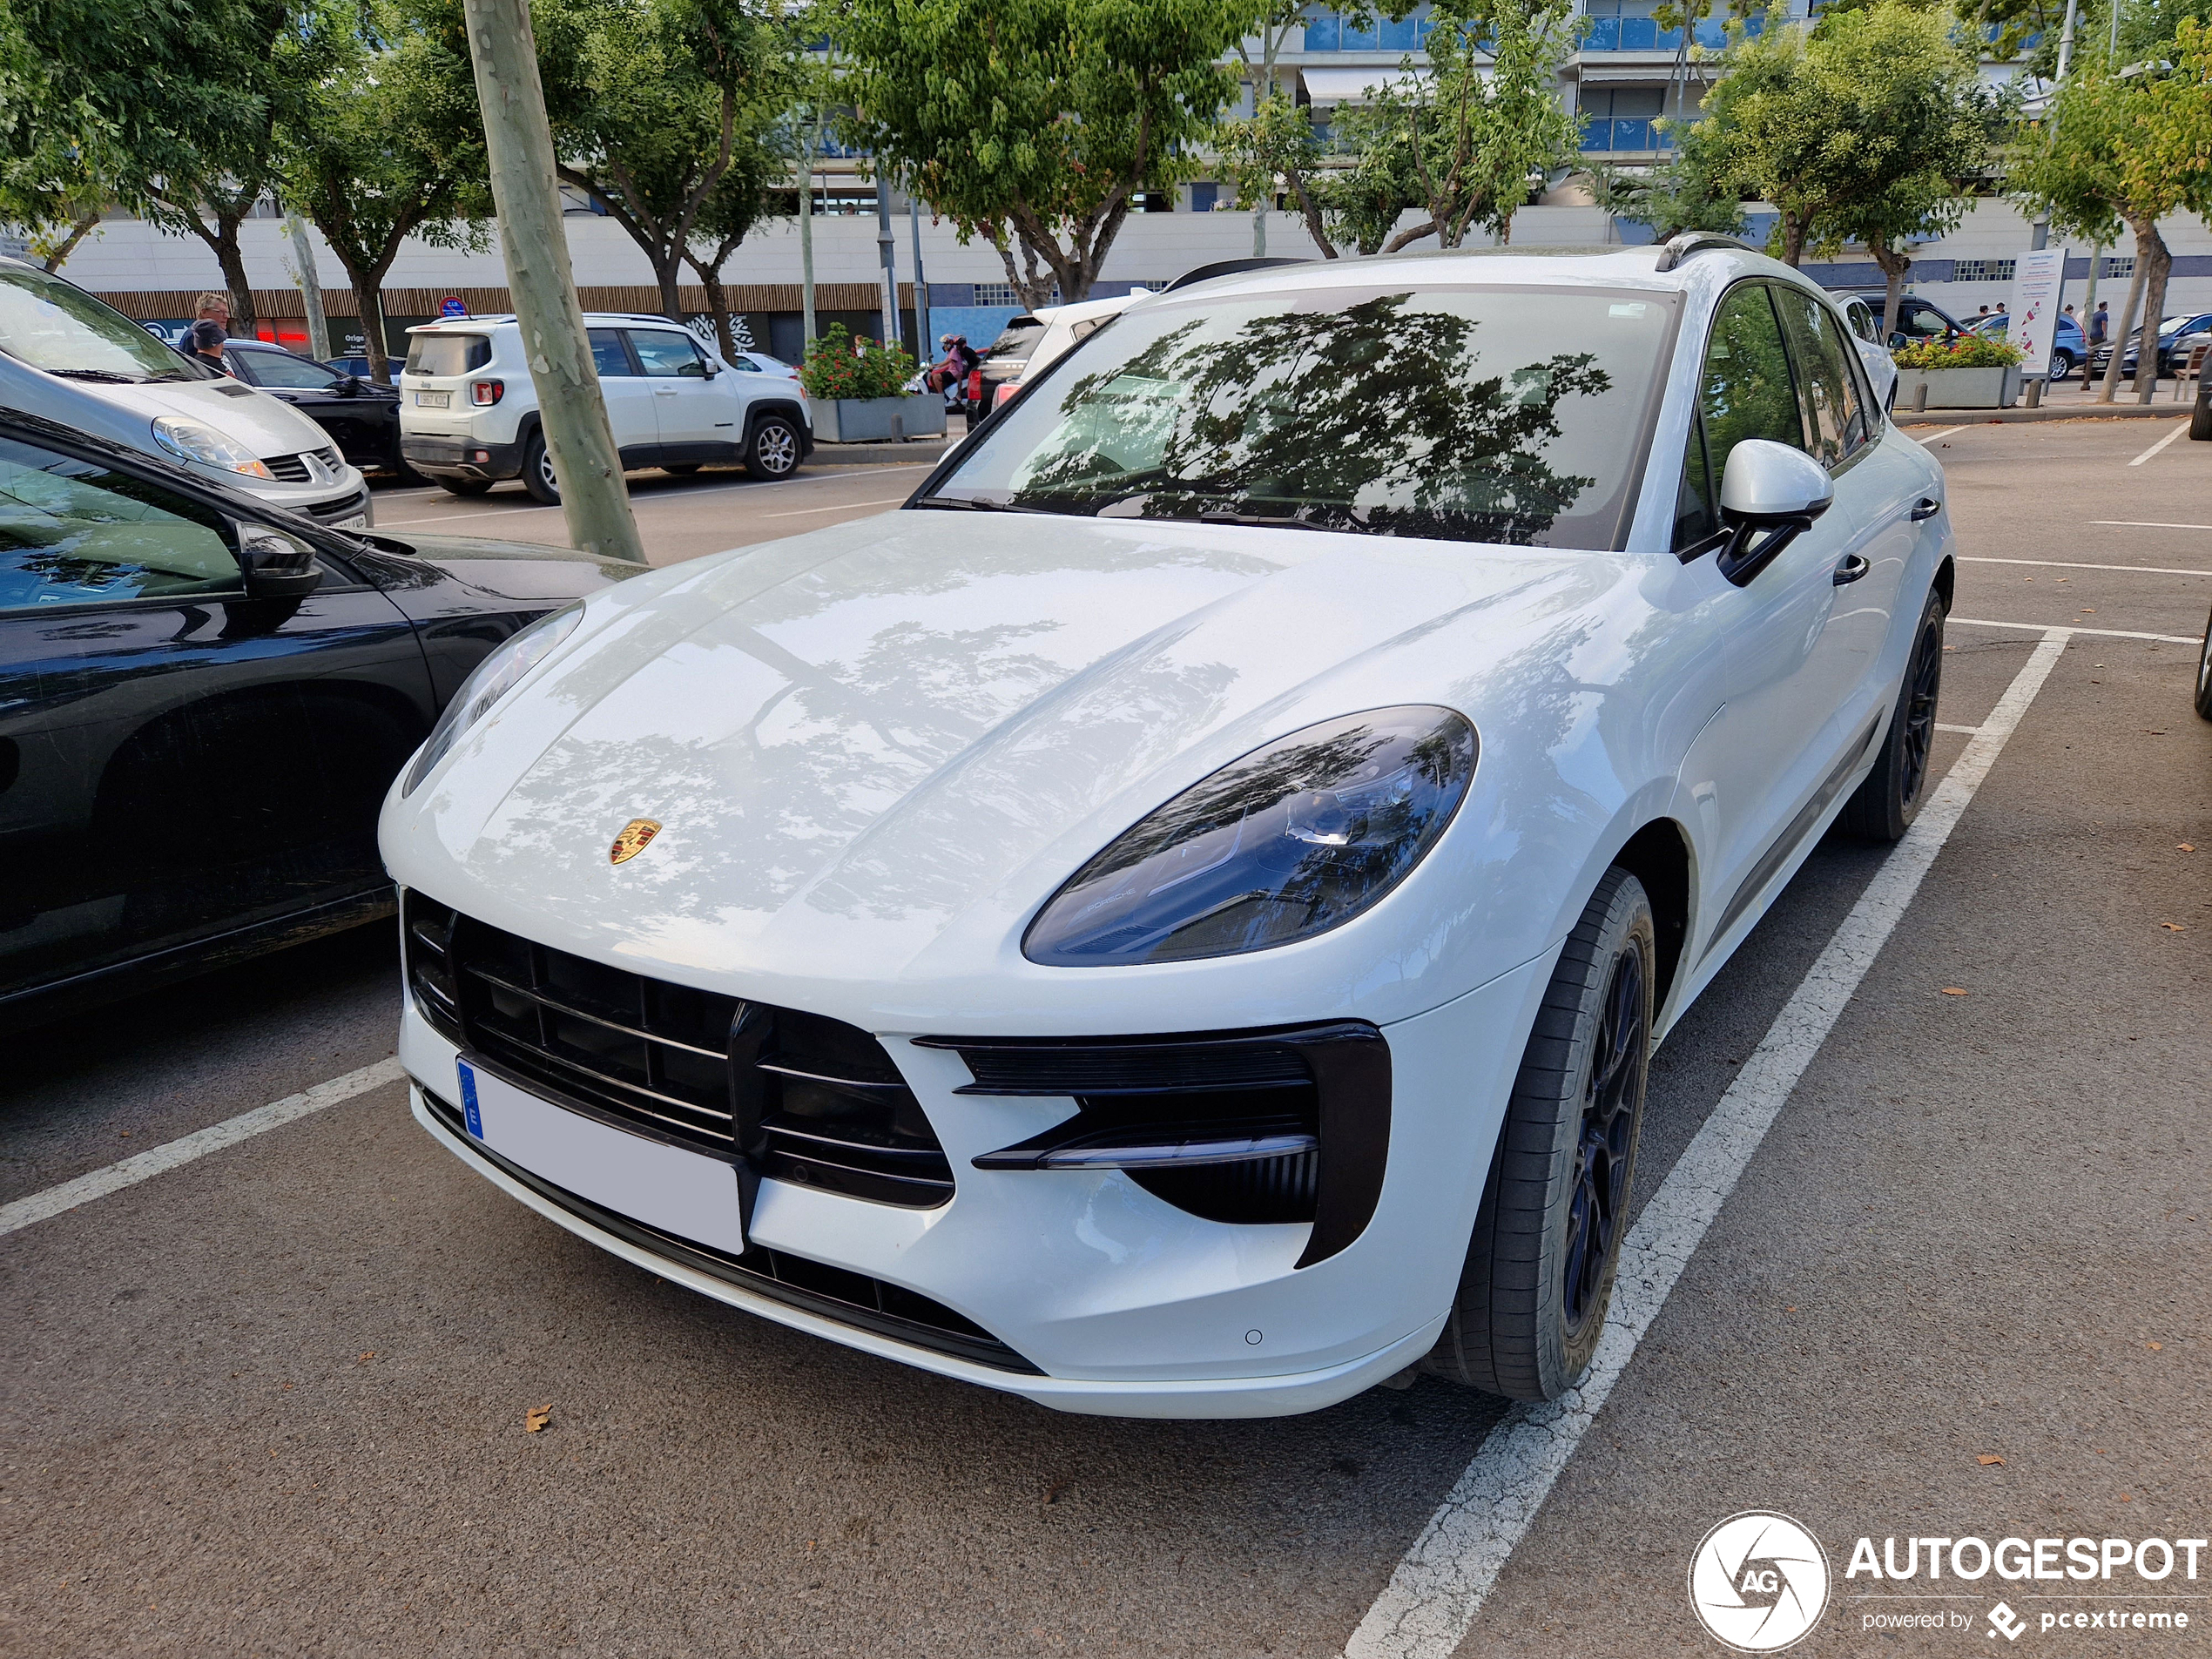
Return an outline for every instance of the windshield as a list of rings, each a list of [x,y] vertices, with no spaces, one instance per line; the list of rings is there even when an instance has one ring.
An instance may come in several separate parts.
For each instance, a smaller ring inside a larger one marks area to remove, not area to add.
[[[195,368],[132,320],[70,283],[47,273],[18,266],[0,266],[0,348],[21,361],[53,374],[96,381],[190,380],[218,377],[214,370]]]
[[[1655,386],[1676,314],[1671,294],[1599,290],[1460,287],[1416,292],[1342,290],[1193,300],[1136,308],[1076,350],[996,426],[937,494],[1001,508],[1102,516],[1278,523],[1313,529],[1509,543],[1611,550],[1624,529]]]

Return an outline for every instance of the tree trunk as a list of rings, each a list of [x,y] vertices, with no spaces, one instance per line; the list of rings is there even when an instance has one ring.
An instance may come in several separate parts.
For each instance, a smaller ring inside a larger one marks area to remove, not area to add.
[[[43,262],[43,268],[49,273],[57,273],[78,244],[99,223],[100,214],[97,210],[73,221],[71,233],[46,256]]]
[[[1293,171],[1288,177],[1296,195],[1310,235],[1323,253],[1325,259],[1334,260],[1339,258],[1339,252],[1326,233],[1323,219],[1308,190],[1303,172]]]
[[[231,336],[236,338],[254,338],[257,324],[250,285],[238,239],[238,230],[242,216],[218,212],[212,232],[201,223],[196,208],[189,216],[195,231],[215,254],[231,299]]]
[[[724,243],[711,261],[704,261],[692,253],[685,256],[702,282],[715,331],[718,352],[725,362],[731,361],[736,350],[726,299],[726,290],[720,276],[720,268],[735,248],[735,243]]]
[[[812,230],[813,176],[822,138],[823,117],[818,110],[802,161],[805,169],[799,204],[799,236],[802,271],[802,361],[817,335],[815,282]]]
[[[2101,403],[2111,403],[2115,400],[2127,337],[2133,323],[2142,291],[2145,273],[2142,260],[2138,257],[2135,262],[2124,308],[2109,334],[2110,352],[2105,373],[2101,380],[2096,401]]]
[[[661,302],[661,314],[671,320],[681,323],[684,319],[679,300],[679,284],[683,258],[680,253],[664,262],[657,253],[649,252],[649,260],[653,265]]]
[[[2159,374],[2157,342],[2172,262],[2170,253],[2154,219],[2146,219],[2134,226],[2137,269],[2144,277],[2144,293],[2135,388],[2139,403],[2148,405],[2154,402]]]
[[[1783,232],[1782,262],[1793,268],[1799,266],[1811,228],[1811,216],[1784,212],[1780,221]]]
[[[1897,327],[1897,319],[1902,285],[1912,262],[1910,253],[1892,247],[1885,240],[1869,240],[1869,249],[1885,277],[1885,294],[1882,326],[1882,338],[1885,346]]]
[[[558,481],[567,528],[577,550],[646,564],[576,293],[528,0],[464,0],[464,17],[486,136],[490,182],[513,300],[540,406],[542,428]]]
[[[375,384],[388,387],[392,383],[387,331],[381,294],[381,269],[361,265],[349,256],[347,247],[333,239],[333,249],[346,269],[362,329],[364,354],[369,361],[371,377]]]

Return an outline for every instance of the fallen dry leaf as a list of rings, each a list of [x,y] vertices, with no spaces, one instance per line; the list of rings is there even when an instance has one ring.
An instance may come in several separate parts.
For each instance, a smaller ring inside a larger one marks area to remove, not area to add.
[[[2177,845],[2177,850],[2194,853],[2196,849],[2193,844],[2185,842]]]
[[[2128,1494],[2123,1493],[2119,1499],[2122,1502],[2128,1502],[2132,1501],[2132,1495]]]
[[[357,1357],[356,1365],[367,1364],[366,1363],[375,1357],[375,1351],[362,1351]]]
[[[1965,996],[1970,994],[1967,990],[1962,988],[1947,987],[1941,989],[1941,995],[1958,996]]]
[[[2083,608],[2080,614],[2090,615],[2096,614],[2094,608]]]
[[[549,1403],[540,1406],[530,1408],[526,1412],[524,1426],[526,1433],[535,1433],[541,1432],[549,1425],[552,1406]]]
[[[2162,1351],[2162,1344],[2156,1341],[2147,1342],[2148,1348],[2154,1352]]]
[[[1983,1466],[2001,1465],[2006,1461],[2001,1455],[1984,1453],[1978,1456],[1977,1462]]]
[[[2188,930],[2184,925],[2164,922],[2160,925],[2165,929],[2170,932],[2177,933]]]
[[[1785,1307],[1785,1312],[1794,1312],[1797,1311],[1797,1307],[1794,1305],[1790,1305]]]

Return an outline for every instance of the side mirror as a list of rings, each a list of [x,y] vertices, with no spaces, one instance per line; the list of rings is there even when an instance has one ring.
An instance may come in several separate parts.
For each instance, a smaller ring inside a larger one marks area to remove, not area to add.
[[[247,597],[260,599],[300,599],[315,591],[323,575],[316,564],[314,551],[308,544],[270,526],[249,523],[238,525],[238,547]]]
[[[336,395],[343,397],[353,397],[360,395],[364,389],[362,381],[357,375],[345,374],[334,382],[330,389]]]
[[[1772,441],[1751,439],[1739,442],[1729,454],[1720,491],[1721,516],[1730,535],[1717,558],[1717,569],[1733,584],[1745,586],[1793,540],[1831,507],[1834,485],[1824,469],[1801,450]]]

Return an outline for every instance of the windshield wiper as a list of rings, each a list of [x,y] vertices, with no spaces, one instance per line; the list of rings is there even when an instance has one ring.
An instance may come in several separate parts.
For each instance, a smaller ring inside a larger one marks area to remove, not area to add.
[[[134,377],[111,371],[85,368],[57,368],[48,371],[59,377],[106,383],[132,384],[138,383]]]
[[[981,498],[963,498],[934,495],[916,498],[910,505],[928,509],[1002,512],[1024,510],[1004,503]]]
[[[1318,523],[1294,516],[1258,514],[1223,509],[1204,510],[1195,516],[1202,523],[1334,532],[1345,528]],[[1361,530],[1348,529],[1345,533],[1366,533]]]

